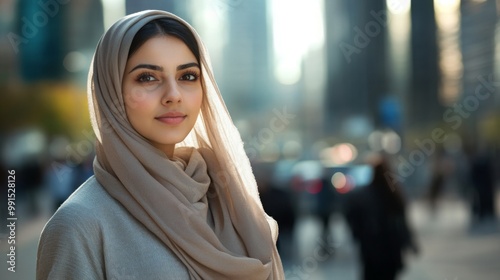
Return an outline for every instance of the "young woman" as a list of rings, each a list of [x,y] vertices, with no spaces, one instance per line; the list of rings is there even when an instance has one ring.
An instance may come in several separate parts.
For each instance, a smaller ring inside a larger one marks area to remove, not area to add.
[[[163,11],[144,11],[124,17],[114,24],[102,37],[97,47],[89,75],[88,93],[92,125],[97,138],[94,166],[95,175],[82,185],[58,210],[44,228],[38,248],[37,279],[283,279],[285,275],[276,249],[277,225],[263,210],[258,196],[256,183],[239,134],[233,124],[222,99],[213,76],[207,52],[195,30],[182,19]]]

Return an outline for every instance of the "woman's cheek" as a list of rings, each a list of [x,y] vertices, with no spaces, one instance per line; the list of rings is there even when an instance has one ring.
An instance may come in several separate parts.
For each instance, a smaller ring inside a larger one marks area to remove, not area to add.
[[[152,95],[149,93],[143,88],[138,87],[130,90],[125,96],[125,103],[128,108],[133,109],[137,109],[146,106],[148,102]]]
[[[201,88],[201,86],[197,87],[196,87],[189,89],[189,94],[187,94],[186,93],[185,98],[189,99],[189,104],[191,104],[196,107],[201,107],[203,96],[203,92]]]

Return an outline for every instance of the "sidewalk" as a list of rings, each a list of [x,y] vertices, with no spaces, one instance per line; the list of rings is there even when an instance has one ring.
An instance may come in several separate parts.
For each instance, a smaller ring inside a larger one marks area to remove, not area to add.
[[[0,252],[2,261],[0,265],[0,279],[4,280],[30,280],[35,279],[36,265],[36,258],[38,242],[43,227],[49,218],[51,214],[48,208],[51,201],[47,194],[42,194],[38,199],[38,203],[37,214],[27,212],[28,206],[26,201],[22,200],[17,201],[17,217],[15,233],[15,250],[16,262],[15,273],[8,270],[7,256],[11,244],[8,244],[6,231],[1,232],[0,241]]]
[[[500,280],[500,219],[478,224],[471,224],[467,205],[461,200],[448,198],[442,200],[435,214],[430,213],[425,202],[415,202],[410,204],[408,209],[409,221],[413,228],[419,243],[421,252],[418,256],[408,256],[406,269],[399,280]],[[288,279],[328,280],[332,279],[349,280],[358,280],[360,268],[358,261],[357,249],[351,238],[350,233],[341,215],[333,215],[331,228],[335,241],[339,243],[333,258],[323,262],[318,262],[316,267],[306,261],[311,256],[314,244],[310,242],[319,236],[319,223],[312,218],[303,219],[299,223],[297,235],[301,254],[297,263],[302,264],[302,274],[294,273]],[[500,192],[497,196],[497,217],[500,217]],[[286,276],[290,276],[291,266],[284,268],[290,273]]]
[[[423,203],[416,203],[411,206],[410,215],[420,242],[422,253],[417,258],[409,259],[409,265],[402,280],[446,279],[451,280],[463,280],[467,279],[482,280],[500,280],[500,223],[499,219],[476,224],[471,223],[468,208],[461,200],[443,200],[435,216],[428,212]],[[497,199],[497,206],[500,202],[500,199]]]

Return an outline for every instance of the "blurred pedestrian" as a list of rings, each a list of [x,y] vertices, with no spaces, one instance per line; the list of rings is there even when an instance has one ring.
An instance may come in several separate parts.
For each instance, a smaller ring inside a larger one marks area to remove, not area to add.
[[[258,186],[261,200],[265,211],[269,215],[278,223],[280,234],[277,241],[277,247],[283,261],[293,261],[295,255],[295,251],[293,239],[293,233],[296,221],[296,214],[294,210],[292,199],[289,186],[278,186],[273,177],[273,168],[269,168],[268,166],[260,166],[256,162],[253,166],[254,172]]]
[[[482,221],[494,218],[495,216],[495,181],[493,167],[493,163],[490,157],[490,154],[485,151],[478,151],[473,156],[471,160],[471,169],[470,173],[472,186],[473,186],[472,194],[472,213],[474,218],[478,221]]]
[[[406,220],[405,202],[399,186],[392,179],[388,160],[380,155],[369,159],[369,162],[373,168],[373,178],[371,184],[363,188],[355,189],[348,194],[344,209],[345,216],[354,238],[359,244],[360,254],[363,270],[361,279],[370,280],[394,280],[404,267],[404,253],[408,248],[418,253],[418,249]]]
[[[179,17],[164,11],[149,10],[126,16],[111,26],[98,43],[89,75],[89,105],[93,128],[97,138],[94,165],[95,174],[74,192],[63,204],[45,226],[40,239],[37,264],[37,279],[284,279],[284,273],[275,244],[278,230],[276,222],[265,213],[258,196],[257,186],[239,134],[228,113],[214,79],[206,50],[195,30]]]
[[[39,193],[42,188],[44,180],[43,161],[40,156],[36,155],[32,155],[28,157],[16,171],[18,180],[17,181],[18,198],[25,201],[27,203],[27,207],[24,208],[27,209],[27,214],[33,217],[39,215],[40,211],[40,206],[37,199]]]
[[[52,213],[56,211],[61,205],[71,194],[77,187],[76,180],[76,175],[77,171],[75,166],[69,165],[64,161],[58,159],[54,159],[46,168],[45,183],[48,187],[50,191],[51,196],[53,200]]]
[[[71,164],[67,161],[68,156],[66,148],[71,144],[66,137],[59,136],[52,139],[52,140],[48,148],[51,161],[45,166],[45,185],[50,192],[53,201],[52,206],[52,213],[54,213],[61,205],[81,183],[76,180],[77,169],[75,165]]]
[[[443,195],[445,191],[445,186],[447,182],[448,178],[453,171],[454,167],[453,164],[448,157],[443,147],[439,146],[437,148],[431,168],[431,178],[428,191],[428,198],[430,209],[433,214],[436,214],[438,202]]]

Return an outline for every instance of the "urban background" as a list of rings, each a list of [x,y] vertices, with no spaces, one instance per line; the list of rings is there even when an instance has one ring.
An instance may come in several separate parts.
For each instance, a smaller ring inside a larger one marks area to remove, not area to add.
[[[0,0],[0,164],[2,172],[0,274],[2,279],[34,279],[37,241],[43,225],[63,200],[92,174],[93,144],[95,140],[89,119],[86,92],[88,70],[98,39],[113,22],[124,15],[146,9],[161,9],[175,13],[192,24],[202,37],[210,53],[216,79],[230,113],[243,138],[258,181],[264,206],[279,222],[282,234],[278,243],[288,279],[357,279],[363,274],[360,247],[346,212],[354,202],[354,193],[370,184],[374,171],[367,158],[377,152],[390,160],[391,169],[383,174],[393,187],[397,185],[405,202],[405,215],[417,247],[412,254],[404,254],[406,266],[400,274],[401,279],[499,279],[500,242],[500,67],[500,2],[493,0],[203,0]],[[7,189],[8,170],[16,171],[16,273],[8,271],[9,235]],[[384,250],[377,253],[384,259]]]

